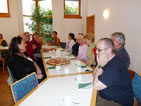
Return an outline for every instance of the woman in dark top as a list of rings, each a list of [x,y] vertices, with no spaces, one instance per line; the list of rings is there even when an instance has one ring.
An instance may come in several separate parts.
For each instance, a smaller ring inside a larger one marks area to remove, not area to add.
[[[72,47],[72,54],[76,56],[78,55],[79,43],[77,41]]]
[[[76,56],[77,57],[78,56],[79,46],[79,42],[78,44],[77,39],[74,38],[75,43],[76,42],[72,47],[72,54]],[[78,35],[80,35],[85,36],[81,33],[78,33]]]
[[[29,74],[33,72],[36,72],[37,78],[37,80],[38,78],[40,83],[40,79],[41,80],[43,76],[39,67],[31,58],[27,57],[24,53],[26,50],[26,44],[24,40],[20,37],[14,37],[11,42],[10,45],[10,47],[8,53],[8,66],[10,69],[13,75],[16,80],[19,80]]]

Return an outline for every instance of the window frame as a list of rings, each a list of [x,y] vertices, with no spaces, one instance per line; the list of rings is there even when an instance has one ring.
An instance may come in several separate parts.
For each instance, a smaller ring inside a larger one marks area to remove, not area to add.
[[[82,18],[81,15],[81,0],[79,0],[79,14],[77,15],[66,15],[65,12],[65,0],[64,1],[64,18],[69,18],[78,19]]]
[[[39,5],[39,1],[41,0],[34,0],[35,2],[35,7],[36,9]],[[33,16],[29,15],[22,14],[23,18],[26,17],[31,17]],[[46,33],[46,35],[51,35],[53,33]],[[43,16],[47,18],[50,17],[54,17],[52,16]],[[24,23],[23,22],[23,24],[24,24]]]
[[[10,17],[10,13],[9,4],[9,0],[7,0],[7,5],[8,13],[0,13],[0,17],[4,17],[9,18]]]

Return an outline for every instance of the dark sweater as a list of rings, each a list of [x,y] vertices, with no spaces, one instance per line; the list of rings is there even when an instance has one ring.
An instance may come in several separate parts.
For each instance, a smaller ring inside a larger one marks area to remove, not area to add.
[[[79,43],[77,41],[76,44],[73,45],[72,50],[72,54],[76,56],[78,55],[79,47]]]
[[[16,80],[19,80],[29,74],[36,71],[36,69],[33,62],[29,60],[24,58],[24,57],[14,54],[11,58],[10,56],[10,59],[8,61],[8,66],[11,71],[13,75]]]

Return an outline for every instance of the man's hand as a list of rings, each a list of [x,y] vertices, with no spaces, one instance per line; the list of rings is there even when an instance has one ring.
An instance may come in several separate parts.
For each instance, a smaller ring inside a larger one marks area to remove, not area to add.
[[[101,55],[97,55],[97,59],[98,65],[102,66],[103,67],[107,64],[108,60],[108,59],[107,55],[103,54]]]

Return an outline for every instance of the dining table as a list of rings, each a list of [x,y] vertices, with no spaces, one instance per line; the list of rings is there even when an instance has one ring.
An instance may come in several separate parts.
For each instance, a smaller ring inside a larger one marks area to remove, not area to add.
[[[43,50],[43,49],[50,48],[51,48],[50,46],[45,48],[43,48],[41,52],[42,58],[46,72],[48,77],[61,76],[71,75],[82,74],[86,74],[91,73],[93,72],[93,68],[90,67],[85,63],[78,59],[70,53],[61,48],[57,47],[59,48],[56,48],[56,52],[55,50],[49,51],[47,52]],[[57,57],[69,59],[70,62],[67,64],[56,66],[48,64],[47,63],[50,59],[54,58],[58,58]],[[60,50],[60,55],[58,56],[57,52],[56,54],[57,50]],[[60,70],[57,70],[58,67],[60,67]]]
[[[93,94],[94,91],[92,86],[92,74],[88,74],[84,75],[81,75],[81,81],[78,81],[77,79],[78,75],[69,76],[61,77],[56,77],[50,78],[44,81],[44,83],[40,86],[36,88],[36,90],[25,99],[21,101],[14,105],[17,106],[66,106],[62,103],[64,103],[64,98],[69,97],[71,97],[72,98],[71,103],[72,101],[72,105],[70,106],[94,106],[95,102],[94,104],[93,99],[92,101],[93,96],[97,96]],[[79,84],[85,84],[87,83],[91,83],[91,85],[89,87],[83,88],[79,88]]]
[[[63,49],[59,47],[55,47],[55,51],[44,51],[44,49],[51,48],[53,48],[49,46],[43,46],[41,51],[41,55],[45,70],[47,74],[47,78],[43,81],[13,106],[97,106],[96,105],[97,91],[93,89],[93,68],[90,67],[86,64],[80,60],[79,60],[74,56]],[[70,61],[68,64],[60,65],[59,71],[57,67],[46,63],[52,58],[57,58],[58,56],[59,55],[59,57],[64,57],[70,60]],[[56,54],[59,49],[60,54]]]

